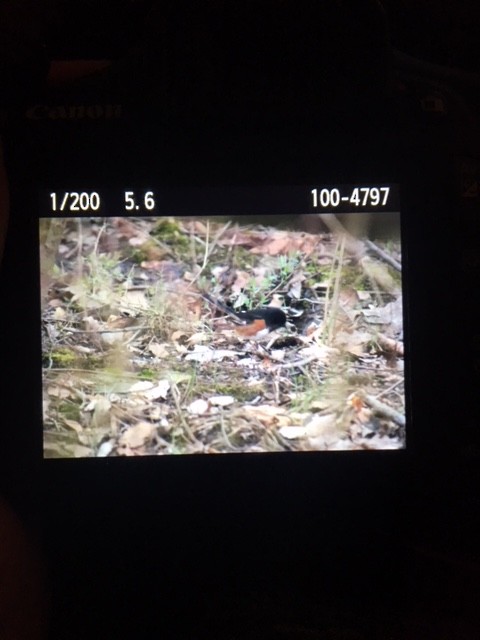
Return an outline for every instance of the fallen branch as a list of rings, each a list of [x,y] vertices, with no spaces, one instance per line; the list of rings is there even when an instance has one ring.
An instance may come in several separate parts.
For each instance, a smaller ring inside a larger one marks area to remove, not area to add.
[[[404,427],[406,423],[405,415],[397,411],[391,407],[381,402],[375,397],[365,393],[362,391],[357,391],[356,395],[362,399],[366,404],[370,406],[377,415],[391,420],[399,426]]]
[[[405,356],[404,355],[404,347],[403,342],[395,340],[386,336],[379,332],[376,336],[376,340],[379,346],[387,353],[391,353],[401,357]]]
[[[402,271],[402,265],[396,260],[389,255],[379,247],[373,242],[367,239],[366,238],[365,243],[368,248],[385,262],[396,270],[400,272]]]

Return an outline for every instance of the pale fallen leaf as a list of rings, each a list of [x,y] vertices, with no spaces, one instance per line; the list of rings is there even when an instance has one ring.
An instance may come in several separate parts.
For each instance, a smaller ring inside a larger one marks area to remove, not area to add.
[[[174,371],[170,371],[168,374],[168,379],[172,382],[176,384],[179,384],[185,382],[190,381],[193,375],[187,372]]]
[[[338,331],[335,337],[335,346],[346,351],[352,355],[357,357],[361,356],[365,353],[366,347],[373,337],[368,332],[356,331],[351,332],[343,331]]]
[[[289,439],[295,439],[302,438],[306,436],[305,427],[301,426],[296,426],[289,425],[281,427],[278,431],[284,438]]]
[[[200,332],[193,334],[188,338],[187,342],[190,344],[198,344],[204,342],[208,339],[209,339],[209,335],[207,333],[203,332]]]
[[[216,361],[220,361],[225,359],[237,357],[237,356],[242,355],[242,352],[237,351],[229,349],[216,349],[214,353],[214,360]]]
[[[214,360],[214,351],[208,347],[203,345],[195,345],[194,350],[185,356],[185,360],[189,361],[193,361],[203,363],[210,362]]]
[[[288,294],[291,298],[298,299],[301,297],[302,289],[302,281],[298,280],[298,281],[291,283],[290,288],[289,286]]]
[[[148,260],[146,261],[142,261],[140,265],[143,269],[150,271],[161,271],[163,268],[163,261],[159,260]]]
[[[239,360],[238,361],[238,366],[249,368],[252,368],[256,367],[258,363],[256,359],[250,357],[246,357]]]
[[[103,324],[96,319],[91,316],[86,316],[83,320],[85,328],[88,331],[99,331],[103,328]]]
[[[152,389],[155,386],[153,382],[144,380],[139,380],[134,383],[129,387],[128,391],[133,393],[134,392],[145,392]]]
[[[310,403],[309,407],[311,410],[322,411],[328,409],[329,405],[327,402],[319,400],[315,400]]]
[[[392,438],[385,436],[375,435],[372,437],[364,440],[364,442],[361,447],[365,449],[386,450],[394,450],[403,448],[403,444],[399,438]]]
[[[190,404],[187,408],[188,412],[194,415],[204,415],[208,411],[209,407],[208,402],[202,399],[197,399]]]
[[[209,401],[211,405],[218,406],[227,406],[232,404],[236,401],[234,400],[236,399],[231,396],[226,395],[222,396],[213,396],[209,398]]]
[[[352,450],[353,446],[353,445],[352,441],[346,438],[343,438],[339,439],[335,442],[328,444],[328,450],[335,451],[339,451]]]
[[[97,457],[106,457],[110,454],[114,447],[114,444],[112,440],[109,440],[102,443],[101,444],[98,448],[96,453]]]
[[[80,354],[90,354],[95,353],[95,349],[88,347],[84,345],[73,345],[71,349]]]
[[[167,380],[160,380],[154,387],[143,392],[143,396],[149,400],[155,400],[161,398],[165,400],[167,396],[170,389],[170,382]]]
[[[149,239],[147,235],[143,235],[145,236],[134,237],[129,240],[129,245],[133,247],[140,247],[146,243]]]
[[[371,295],[370,292],[361,290],[357,290],[356,293],[360,302],[365,302],[371,299]]]
[[[60,306],[56,306],[53,316],[54,320],[64,320],[66,316],[66,313],[64,308]]]
[[[341,440],[339,433],[333,433],[331,434],[326,434],[322,436],[314,437],[310,437],[307,439],[308,447],[311,450],[321,451],[326,450],[339,450],[339,443]]]
[[[336,425],[336,414],[331,413],[324,415],[314,414],[309,418],[305,424],[305,432],[307,436],[314,437],[329,435],[335,434],[338,439],[338,429]]]
[[[242,353],[228,349],[216,349],[214,350],[204,345],[195,345],[194,350],[185,356],[185,360],[203,363],[214,361],[222,361],[222,360],[235,357]]]
[[[54,299],[53,299],[48,302],[48,306],[52,308],[57,308],[55,307],[63,306],[64,302],[61,300],[56,298]]]
[[[318,344],[313,344],[300,350],[299,355],[303,358],[311,358],[322,364],[327,365],[331,363],[339,354],[339,349],[325,345],[325,344],[320,343]]]
[[[372,324],[387,324],[388,320],[386,321],[384,317],[380,308],[373,308],[371,309],[366,309],[362,310],[362,315],[367,323]]]

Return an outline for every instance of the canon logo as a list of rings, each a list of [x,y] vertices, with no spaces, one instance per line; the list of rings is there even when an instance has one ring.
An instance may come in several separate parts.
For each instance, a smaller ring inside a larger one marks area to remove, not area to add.
[[[118,104],[108,105],[60,105],[56,106],[40,105],[35,105],[29,108],[26,112],[26,118],[34,120],[42,120],[46,119],[53,120],[72,120],[87,119],[91,120],[120,118],[122,114],[122,105]]]

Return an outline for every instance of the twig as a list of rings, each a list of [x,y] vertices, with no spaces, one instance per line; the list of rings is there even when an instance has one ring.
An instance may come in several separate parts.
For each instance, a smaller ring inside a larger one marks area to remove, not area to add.
[[[210,229],[209,225],[209,221],[207,221],[207,229],[204,254],[202,266],[194,278],[190,281],[188,286],[191,287],[198,280],[208,264],[208,260],[220,238],[229,227],[232,224],[229,222],[222,227],[216,234],[210,244],[209,239],[209,233]]]
[[[231,442],[227,434],[225,427],[223,411],[221,407],[220,408],[220,423],[222,435],[228,447],[229,448],[234,451],[238,451],[238,448],[234,445]]]
[[[403,383],[404,383],[404,379],[400,377],[400,379],[396,381],[396,382],[386,389],[382,391],[374,397],[378,400],[381,396],[382,396],[387,394],[394,390],[396,387]]]
[[[406,423],[405,415],[399,412],[387,405],[381,402],[373,396],[366,394],[362,391],[357,391],[356,394],[362,399],[378,414],[386,418],[390,419],[396,424],[402,427],[404,427]]]
[[[400,272],[402,271],[402,265],[396,260],[389,255],[379,247],[373,242],[367,239],[365,241],[366,246],[374,253],[378,256],[385,262],[391,266],[396,270]]]
[[[343,259],[346,240],[346,234],[342,234],[338,240],[335,249],[335,257],[332,263],[330,276],[326,293],[324,313],[324,326],[327,330],[326,343],[330,344],[333,337],[333,333],[335,325],[335,320],[338,309],[338,303],[340,291],[340,284],[342,273]],[[330,300],[330,296],[331,282],[334,277],[332,300]]]
[[[64,331],[72,333],[81,334],[92,334],[115,333],[121,333],[131,331],[137,331],[150,329],[152,327],[146,326],[141,326],[137,325],[135,326],[113,329],[101,329],[83,330],[65,327],[63,329]]]
[[[314,355],[298,360],[294,362],[283,364],[278,365],[274,370],[275,371],[292,368],[301,367],[317,359],[318,359],[318,355]]]
[[[176,384],[172,384],[171,387],[172,394],[171,394],[174,401],[178,416],[181,423],[188,437],[192,443],[197,443],[198,441],[189,425],[184,416],[182,409],[180,405],[180,394],[178,388]]]

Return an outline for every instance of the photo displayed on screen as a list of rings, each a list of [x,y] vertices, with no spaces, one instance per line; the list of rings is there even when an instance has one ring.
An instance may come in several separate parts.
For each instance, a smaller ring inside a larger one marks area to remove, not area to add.
[[[77,458],[187,454],[307,452],[403,449],[405,445],[405,407],[400,212],[242,216],[42,217],[39,222],[42,335],[44,458]]]

